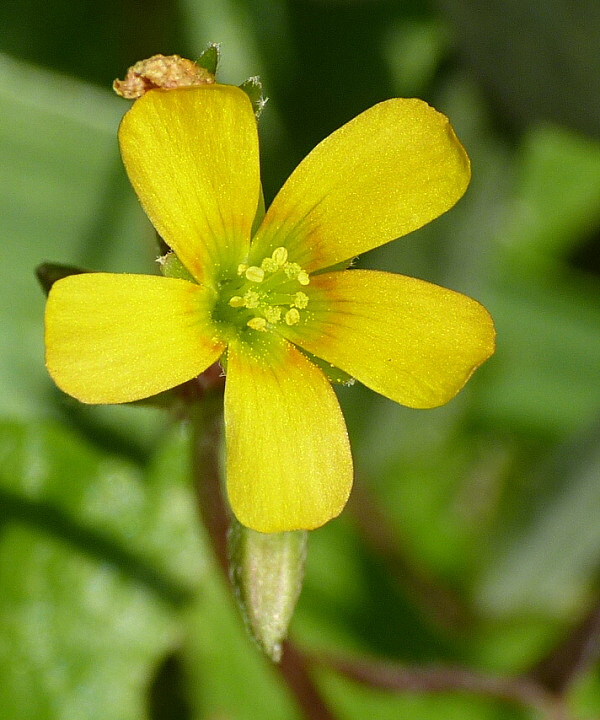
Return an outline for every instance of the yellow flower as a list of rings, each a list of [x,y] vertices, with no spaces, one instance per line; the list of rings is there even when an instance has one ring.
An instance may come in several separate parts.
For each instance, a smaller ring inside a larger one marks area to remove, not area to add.
[[[335,366],[392,400],[417,409],[438,406],[452,398],[494,349],[494,326],[486,310],[472,299],[420,280],[382,272],[345,268],[354,256],[417,229],[449,209],[464,194],[470,175],[468,158],[445,117],[417,99],[393,99],[373,106],[324,140],[298,166],[261,219],[258,137],[252,107],[246,95],[236,87],[217,85],[147,93],[126,113],[119,131],[120,148],[129,177],[150,220],[190,273],[190,280],[156,276],[94,273],[69,276],[55,283],[49,296],[46,314],[46,363],[57,386],[84,403],[123,403],[148,397],[195,377],[226,353],[225,421],[227,453],[226,471],[229,503],[240,522],[263,533],[316,528],[338,514],[347,501],[352,481],[352,461],[344,422],[334,391],[319,364]]]

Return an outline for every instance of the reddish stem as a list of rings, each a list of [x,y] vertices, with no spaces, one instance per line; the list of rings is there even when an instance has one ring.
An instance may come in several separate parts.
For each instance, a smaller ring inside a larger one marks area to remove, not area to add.
[[[227,536],[230,519],[230,512],[222,494],[221,476],[219,460],[222,432],[222,383],[208,381],[207,385],[194,388],[190,394],[197,401],[192,404],[193,447],[192,452],[194,483],[200,516],[209,536],[215,556],[225,576],[229,581],[229,562],[227,546]],[[335,720],[311,676],[305,656],[289,640],[285,644],[281,662],[274,667],[295,698],[306,720]]]

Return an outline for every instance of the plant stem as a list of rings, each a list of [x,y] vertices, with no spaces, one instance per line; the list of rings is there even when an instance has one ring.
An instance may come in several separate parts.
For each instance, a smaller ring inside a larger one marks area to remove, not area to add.
[[[600,599],[598,599],[581,622],[572,629],[570,633],[528,672],[528,676],[534,681],[538,682],[550,691],[559,694],[565,693],[569,686],[578,675],[582,674],[597,660],[600,653]]]
[[[526,677],[505,677],[482,674],[467,668],[451,666],[408,667],[374,660],[356,659],[326,654],[321,654],[314,657],[314,661],[330,668],[356,681],[369,686],[396,692],[430,693],[441,692],[463,692],[484,696],[538,710],[549,720],[568,720],[569,716],[564,705],[559,697],[549,692],[540,684]]]
[[[227,579],[228,571],[227,535],[229,524],[229,511],[225,504],[221,490],[219,455],[222,430],[222,399],[219,395],[211,393],[192,406],[192,468],[198,511],[211,543],[214,555],[221,569]]]
[[[207,388],[191,406],[193,478],[199,513],[212,545],[214,555],[228,583],[229,581],[229,562],[227,546],[227,537],[230,521],[230,511],[223,496],[219,460],[223,425],[222,410],[222,386]],[[282,661],[274,666],[298,704],[306,720],[335,720],[312,677],[305,656],[289,641],[285,641]]]

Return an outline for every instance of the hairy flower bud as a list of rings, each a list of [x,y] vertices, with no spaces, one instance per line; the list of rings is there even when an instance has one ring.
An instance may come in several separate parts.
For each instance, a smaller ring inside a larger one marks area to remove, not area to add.
[[[244,618],[251,634],[263,651],[276,663],[280,660],[284,640],[302,587],[307,545],[307,531],[301,531],[263,534],[249,529],[234,520],[230,530],[229,542],[231,577]]]

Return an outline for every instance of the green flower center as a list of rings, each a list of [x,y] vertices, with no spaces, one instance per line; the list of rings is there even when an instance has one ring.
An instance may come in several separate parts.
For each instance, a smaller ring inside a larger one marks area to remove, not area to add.
[[[236,277],[221,285],[219,301],[216,306],[214,315],[215,319],[241,328],[247,328],[259,332],[267,332],[282,323],[289,326],[298,324],[309,302],[309,296],[301,289],[311,282],[308,273],[297,263],[289,262],[286,248],[278,247],[258,265],[239,264]]]

